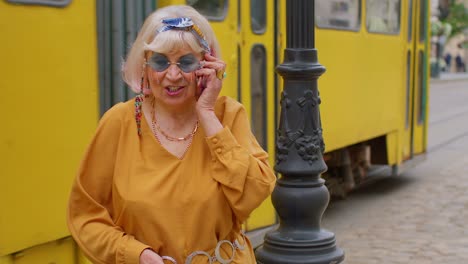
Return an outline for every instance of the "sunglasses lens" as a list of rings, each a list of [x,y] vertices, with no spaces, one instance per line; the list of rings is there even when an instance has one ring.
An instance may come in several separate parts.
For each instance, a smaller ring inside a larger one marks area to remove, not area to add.
[[[150,58],[149,63],[150,67],[154,70],[160,72],[161,72],[167,69],[170,65],[170,63],[168,59],[163,55],[158,53],[154,53],[152,57]]]
[[[198,59],[193,55],[192,54],[188,54],[188,55],[181,57],[179,61],[178,60],[178,65],[181,70],[187,73],[192,72],[198,69],[200,64]]]

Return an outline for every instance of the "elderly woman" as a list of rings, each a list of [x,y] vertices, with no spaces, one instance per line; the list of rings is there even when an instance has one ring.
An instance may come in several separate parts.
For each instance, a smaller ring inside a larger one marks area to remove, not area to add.
[[[250,130],[248,117],[242,105],[229,97],[219,97],[226,65],[219,57],[219,48],[213,31],[206,19],[190,6],[172,6],[159,9],[147,18],[132,47],[123,68],[123,77],[130,87],[139,94],[134,99],[115,105],[102,118],[83,160],[71,191],[67,218],[70,232],[86,256],[95,263],[256,263],[250,241],[242,233],[241,224],[260,203],[270,195],[275,182],[275,176],[267,161],[267,154],[259,145]]]

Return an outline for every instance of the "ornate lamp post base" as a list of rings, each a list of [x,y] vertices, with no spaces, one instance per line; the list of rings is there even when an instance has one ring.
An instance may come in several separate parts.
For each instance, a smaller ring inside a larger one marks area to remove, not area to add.
[[[321,179],[315,182],[303,183],[298,184],[294,187],[288,186],[291,183],[285,183],[280,179],[278,182],[272,197],[277,208],[282,207],[277,211],[289,214],[287,226],[283,222],[278,229],[267,234],[263,245],[256,250],[257,263],[264,264],[327,264],[340,263],[344,258],[344,251],[336,247],[335,235],[332,232],[322,229],[313,222],[317,219],[316,213],[324,211],[329,198],[328,192]],[[289,221],[294,218],[308,219],[309,223],[303,223]],[[315,226],[315,228],[304,227],[304,224]]]
[[[342,250],[335,248],[334,237],[332,233],[322,231],[317,235],[324,236],[332,235],[330,244],[320,244],[325,241],[318,241],[319,243],[315,244],[316,241],[309,241],[295,245],[297,243],[290,243],[287,241],[274,241],[275,245],[270,241],[265,241],[265,244],[261,250],[256,252],[257,258],[257,263],[262,264],[330,264],[340,263],[344,258],[344,254]],[[288,248],[283,247],[288,242]],[[276,244],[278,242],[283,243],[283,245]]]

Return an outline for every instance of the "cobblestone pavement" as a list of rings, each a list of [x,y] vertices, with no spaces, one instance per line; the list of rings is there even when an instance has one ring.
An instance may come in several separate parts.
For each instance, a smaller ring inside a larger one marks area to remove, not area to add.
[[[385,177],[354,192],[346,200],[331,202],[322,220],[322,227],[336,233],[337,245],[345,251],[345,264],[360,264],[387,263],[391,264],[416,263],[424,264],[431,263],[468,263],[468,115],[458,115],[455,121],[459,125],[464,122],[463,131],[451,129],[450,125],[442,124],[437,129],[445,129],[446,133],[455,133],[457,137],[440,144],[427,154],[427,159],[416,167],[405,172],[399,176]]]

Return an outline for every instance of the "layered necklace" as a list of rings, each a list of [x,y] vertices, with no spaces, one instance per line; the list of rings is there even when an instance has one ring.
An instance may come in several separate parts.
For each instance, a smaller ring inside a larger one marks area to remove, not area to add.
[[[183,137],[174,137],[164,132],[157,122],[156,116],[155,114],[155,110],[154,103],[155,105],[155,100],[153,100],[151,106],[152,126],[152,131],[157,140],[161,143],[158,136],[157,131],[159,131],[167,140],[175,142],[181,142],[186,141],[193,138],[198,129],[199,122],[197,120],[193,129],[190,133]],[[189,144],[186,149],[191,145],[191,140]]]

